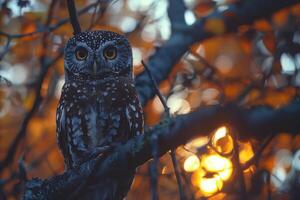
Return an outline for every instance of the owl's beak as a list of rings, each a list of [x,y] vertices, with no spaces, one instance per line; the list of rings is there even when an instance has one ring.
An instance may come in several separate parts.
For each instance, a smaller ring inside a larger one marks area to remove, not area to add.
[[[93,65],[93,71],[94,75],[97,75],[97,70],[98,66],[97,68],[97,62],[94,62]]]

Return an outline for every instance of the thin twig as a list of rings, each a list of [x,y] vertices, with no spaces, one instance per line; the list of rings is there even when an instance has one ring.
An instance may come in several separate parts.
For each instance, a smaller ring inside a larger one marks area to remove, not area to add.
[[[272,200],[272,196],[271,181],[271,175],[269,171],[266,171],[266,178],[267,188],[267,192],[268,200]]]
[[[261,157],[262,154],[264,150],[270,143],[276,135],[274,134],[272,134],[268,136],[263,142],[259,148],[255,153],[253,157],[244,164],[242,165],[242,169],[244,170],[248,168],[252,165],[258,162],[258,161]]]
[[[36,84],[37,84],[36,90],[36,97],[34,101],[33,105],[29,112],[26,114],[21,126],[17,135],[10,146],[5,157],[3,161],[0,162],[0,173],[2,172],[4,168],[6,168],[14,159],[17,148],[22,139],[26,134],[27,127],[31,118],[32,118],[34,114],[38,108],[42,100],[41,91],[42,85],[44,81],[44,79],[48,71],[49,67],[55,63],[64,55],[61,51],[56,57],[49,62],[44,65],[40,71]]]
[[[178,161],[176,157],[175,150],[173,149],[170,150],[170,155],[171,157],[174,170],[177,182],[179,193],[180,200],[184,200],[186,199],[185,194],[183,188],[181,177],[181,169],[179,167]]]
[[[242,167],[240,162],[239,153],[239,148],[237,136],[237,134],[234,129],[232,132],[233,142],[233,160],[236,167],[236,175],[238,179],[239,183],[239,189],[238,194],[240,198],[241,198],[245,197],[246,193],[246,188],[244,176]]]
[[[7,39],[4,50],[0,54],[0,60],[2,60],[6,53],[10,52],[9,51],[10,44],[13,39],[19,39],[25,37],[29,37],[38,34],[46,32],[51,32],[57,29],[66,24],[70,21],[70,18],[65,18],[53,25],[48,26],[44,26],[38,30],[32,32],[21,34],[11,34],[1,31],[0,32],[0,36],[6,37]],[[89,5],[82,9],[78,12],[78,16],[79,16],[87,12],[91,9],[95,7],[101,0],[98,0],[98,1]]]
[[[169,107],[168,107],[166,102],[164,98],[159,90],[159,88],[156,81],[152,75],[151,71],[150,70],[144,62],[145,61],[141,61],[141,62],[145,69],[148,74],[149,78],[150,78],[152,83],[153,83],[155,91],[158,96],[160,100],[163,105],[164,108],[167,115],[170,116]]]
[[[100,4],[97,4],[94,8],[94,10],[91,17],[90,22],[90,24],[87,30],[89,30],[93,27],[94,23],[98,8]],[[97,18],[97,20],[100,15],[99,13]]]
[[[158,176],[157,163],[158,165],[158,153],[157,155],[158,150],[157,137],[155,134],[152,134],[151,137],[151,152],[153,157],[153,161],[150,165],[151,184],[152,200],[157,200],[158,198],[157,188]],[[150,79],[151,79],[156,91],[156,92],[160,99],[163,99],[162,95],[160,93],[156,83],[150,71],[147,67],[145,63],[142,61],[141,61],[144,67],[148,74]],[[167,106],[164,101],[161,100],[162,104],[163,102],[164,107]]]
[[[152,200],[158,200],[158,191],[157,193],[158,187],[157,189],[158,181],[158,173],[157,166],[159,157],[158,156],[158,138],[156,134],[152,134],[151,137],[151,152],[153,157],[153,161],[150,164],[150,172],[151,186]]]
[[[45,32],[42,34],[41,45],[43,49],[42,48],[42,53],[39,60],[40,60],[40,66],[44,66],[46,58],[46,52],[48,45],[48,37],[50,33],[51,32]],[[55,0],[52,0],[50,4],[49,8],[45,25],[45,27],[49,27],[53,18],[54,11],[55,11],[54,9],[56,5],[59,1]]]
[[[180,198],[182,200],[186,199],[185,196],[182,184],[180,173],[180,168],[178,167],[178,163],[174,149],[171,149],[170,151],[170,155],[172,159],[172,162],[176,178],[179,192]],[[141,61],[141,62],[148,74],[155,88],[156,93],[164,107],[165,111],[166,114],[168,118],[172,118],[171,117],[169,110],[169,107],[168,107],[166,102],[160,91],[156,82],[153,76],[152,75],[150,70],[144,62],[145,61]],[[155,166],[157,165],[157,161],[156,160]],[[158,151],[157,149],[154,151]],[[155,162],[155,159],[154,160]]]
[[[46,59],[45,53],[43,53],[40,58],[40,65],[41,67],[38,82],[37,80],[37,85],[38,85],[35,92],[36,93],[36,97],[31,110],[29,111],[25,117],[20,130],[15,139],[9,148],[8,152],[3,162],[1,162],[0,171],[1,172],[3,168],[13,161],[17,147],[22,138],[25,136],[28,123],[38,108],[42,100],[41,93],[41,88],[45,77],[47,73],[49,68],[52,64],[51,62],[49,63],[45,63],[45,57]],[[47,19],[45,25],[46,27],[50,25],[53,15],[55,4],[59,1],[55,0],[52,0],[49,9],[47,16]],[[47,42],[48,32],[45,32],[42,37],[42,45],[44,48],[44,52],[47,47],[48,43]],[[56,61],[52,63],[55,63],[62,56],[62,52],[52,61]]]

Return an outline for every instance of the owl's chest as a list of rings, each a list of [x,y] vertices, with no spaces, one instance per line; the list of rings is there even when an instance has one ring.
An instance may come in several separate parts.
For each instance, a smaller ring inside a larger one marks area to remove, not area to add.
[[[111,81],[99,84],[86,84],[70,83],[64,86],[62,96],[64,103],[67,108],[67,112],[86,112],[93,108],[97,112],[101,112],[103,111],[110,112],[122,107],[126,106],[126,105],[130,100],[132,95],[132,91],[127,83],[123,83],[117,80],[115,81]]]

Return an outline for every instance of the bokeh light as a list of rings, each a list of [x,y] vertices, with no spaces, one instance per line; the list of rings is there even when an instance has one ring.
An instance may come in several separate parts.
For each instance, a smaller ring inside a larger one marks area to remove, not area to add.
[[[143,40],[149,42],[153,42],[156,38],[157,35],[156,30],[156,26],[153,24],[149,24],[145,25],[141,33],[141,36]]]
[[[200,167],[200,163],[199,159],[196,155],[193,155],[189,156],[189,157],[185,159],[184,163],[184,167],[183,165],[185,171],[187,172],[191,172],[195,171]]]
[[[219,71],[223,74],[226,74],[230,72],[234,66],[234,62],[232,58],[228,55],[220,55],[216,58],[215,63],[215,65]]]
[[[206,171],[211,172],[217,173],[221,178],[221,179],[225,181],[229,179],[233,171],[233,167],[232,162],[228,159],[224,157],[220,156],[216,154],[212,154],[210,155],[204,155],[201,160],[201,167],[203,167]]]
[[[136,12],[137,11],[142,12],[146,11],[153,2],[153,0],[142,1],[138,0],[129,0],[127,1],[129,9]]]
[[[231,136],[228,132],[227,128],[225,126],[221,126],[223,127],[218,128],[215,132],[212,137],[212,144],[211,144],[217,152],[225,154],[231,153],[233,149],[233,140]]]
[[[133,58],[133,65],[135,66],[140,65],[142,58],[142,53],[140,49],[138,48],[134,48],[133,46],[132,50]]]
[[[137,24],[137,20],[135,18],[127,16],[126,16],[121,20],[122,21],[117,23],[120,23],[120,29],[125,33],[126,33],[130,32],[134,30]]]
[[[250,142],[243,142],[245,143],[240,143],[239,148],[239,158],[240,162],[244,164],[245,163],[251,159],[254,155],[254,152],[252,146]]]
[[[184,14],[186,24],[191,25],[196,21],[196,17],[192,11],[191,10],[187,10],[185,13],[185,16]]]
[[[167,101],[167,104],[170,109],[170,113],[173,114],[185,114],[191,111],[191,109],[190,105],[188,101],[184,99],[187,95],[187,91],[183,91],[174,94],[169,97]]]
[[[212,176],[214,177],[209,178],[205,178],[203,177],[199,183],[199,187],[202,192],[204,196],[210,196],[221,190],[223,186],[223,182],[219,176],[217,175]]]
[[[27,70],[25,65],[21,64],[19,64],[11,65],[5,62],[3,62],[2,65],[2,70],[0,70],[0,76],[2,76],[14,84],[18,85],[23,84],[25,83],[27,79],[29,74],[28,75],[28,70]]]
[[[196,153],[198,148],[202,147],[207,144],[208,144],[209,140],[209,138],[207,137],[199,137],[197,138],[192,140],[183,146],[190,151],[194,152],[195,153]]]
[[[280,60],[282,68],[282,73],[289,74],[294,74],[294,73],[296,69],[295,63],[293,58],[290,54],[286,53],[283,53],[280,58]]]
[[[210,196],[221,190],[223,186],[223,181],[218,174],[214,174],[211,176],[207,176],[206,172],[202,169],[200,167],[200,169],[193,173],[191,177],[191,181],[194,186],[201,192],[201,196]]]

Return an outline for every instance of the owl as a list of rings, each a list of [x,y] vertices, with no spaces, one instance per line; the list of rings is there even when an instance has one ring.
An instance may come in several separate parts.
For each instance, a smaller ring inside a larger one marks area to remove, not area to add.
[[[141,106],[135,89],[133,75],[133,62],[131,46],[125,37],[116,33],[108,31],[91,31],[87,32],[82,32],[70,38],[65,47],[64,53],[64,59],[65,81],[58,106],[56,119],[57,123],[57,133],[58,145],[64,157],[65,165],[67,169],[75,167],[93,156],[98,155],[106,151],[115,145],[126,142],[129,139],[143,132],[143,115]]]

